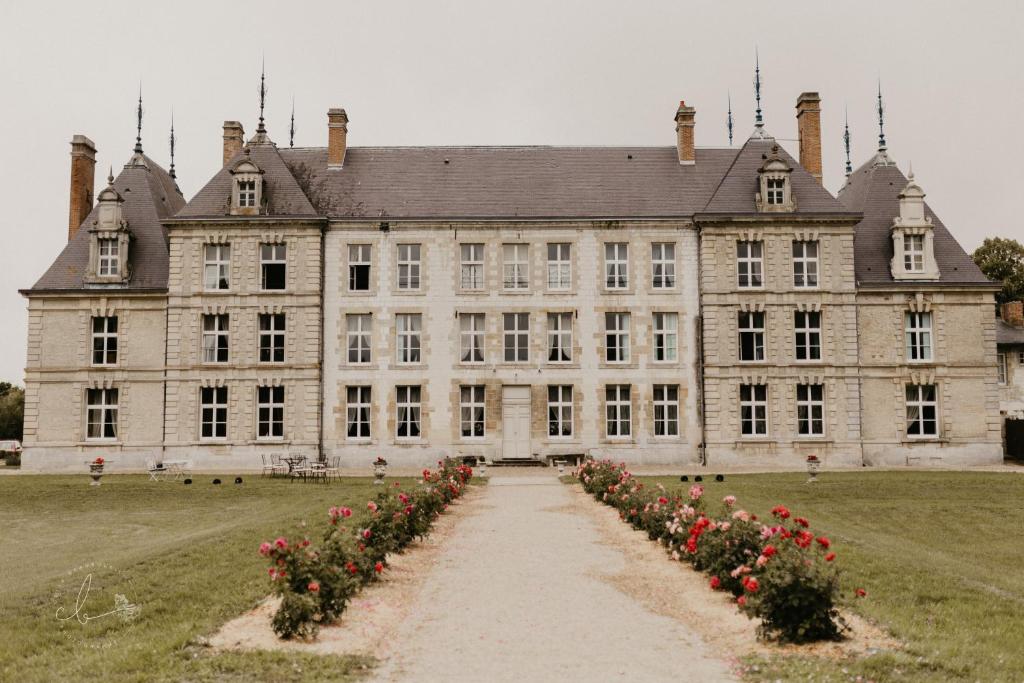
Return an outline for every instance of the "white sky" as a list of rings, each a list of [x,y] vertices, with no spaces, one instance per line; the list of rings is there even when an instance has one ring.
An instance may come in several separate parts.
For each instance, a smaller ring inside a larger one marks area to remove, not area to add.
[[[249,135],[255,130],[260,59],[265,54],[269,92],[267,120],[272,139],[285,146],[292,95],[296,99],[297,146],[326,145],[326,110],[333,105],[348,109],[350,145],[514,144],[673,145],[673,114],[680,98],[697,108],[697,146],[725,145],[726,94],[731,91],[738,143],[753,129],[753,48],[760,47],[766,127],[796,156],[795,100],[804,89],[821,93],[825,181],[834,193],[842,182],[842,109],[848,105],[855,167],[876,149],[875,87],[882,77],[889,151],[905,171],[910,160],[932,206],[969,251],[989,234],[1024,238],[1017,200],[1024,190],[1023,4],[1016,2],[809,2],[538,0],[259,2],[68,2],[6,2],[0,24],[0,130],[4,136],[0,225],[7,262],[0,272],[0,310],[7,332],[0,337],[0,378],[22,383],[26,340],[26,302],[15,290],[32,285],[60,251],[66,239],[70,137],[86,134],[98,145],[97,184],[129,158],[134,141],[134,109],[139,80],[143,83],[145,113],[143,139],[147,154],[166,165],[171,106],[178,135],[177,169],[181,189],[189,199],[220,167],[222,120],[239,119]]]

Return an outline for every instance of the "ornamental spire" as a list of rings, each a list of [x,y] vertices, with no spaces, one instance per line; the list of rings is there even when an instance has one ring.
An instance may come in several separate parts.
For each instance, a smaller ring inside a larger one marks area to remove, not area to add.
[[[142,100],[142,87],[140,81],[137,109],[137,137],[134,152],[139,154],[143,153],[143,150],[141,140],[141,133],[143,113]]]
[[[763,121],[761,105],[761,84],[759,66],[759,57],[757,48],[755,48],[755,78],[754,82],[755,90],[756,107],[755,118],[755,126],[759,128],[763,127]]]
[[[293,96],[292,104],[292,108],[290,121],[289,138],[289,147],[294,148],[295,125],[295,101]]]
[[[170,150],[170,161],[169,174],[172,179],[176,179],[175,164],[174,160],[176,139],[175,139],[173,107],[172,109],[171,114],[171,122],[169,142]]]
[[[843,138],[844,142],[846,159],[845,166],[845,174],[848,178],[852,172],[852,168],[850,152],[850,143],[851,139],[848,122],[848,111],[847,112],[844,107],[844,131]]]
[[[733,117],[731,107],[731,93],[727,93],[728,106],[727,125],[729,145],[732,146],[733,144]]]
[[[264,122],[264,114],[266,93],[265,80],[265,58],[261,63],[261,69],[260,90],[259,121],[257,130],[257,134],[265,134],[266,130]]]
[[[879,80],[878,86],[877,107],[879,130],[879,143],[878,152],[884,152],[887,148],[884,132],[884,110],[882,94]]]

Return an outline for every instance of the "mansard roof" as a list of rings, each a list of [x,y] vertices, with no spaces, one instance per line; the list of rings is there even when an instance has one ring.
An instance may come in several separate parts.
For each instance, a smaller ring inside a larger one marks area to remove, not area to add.
[[[897,283],[892,276],[891,265],[894,249],[890,231],[895,217],[899,215],[899,194],[908,185],[908,179],[884,153],[880,153],[852,173],[838,195],[841,203],[850,210],[862,212],[864,217],[855,228],[855,273],[858,286],[884,286]],[[940,273],[939,280],[920,281],[923,286],[942,285],[989,285],[993,284],[981,271],[929,206],[925,202],[925,214],[932,219],[934,254]],[[915,281],[899,280],[900,285],[909,285]]]
[[[166,234],[162,221],[176,213],[185,203],[174,179],[158,164],[141,152],[133,155],[114,181],[113,186],[123,199],[122,212],[132,236],[128,257],[131,274],[130,280],[121,285],[87,286],[84,282],[90,251],[90,228],[98,217],[98,204],[94,207],[58,257],[31,289],[25,291],[29,294],[47,291],[104,290],[121,289],[166,291],[168,276],[168,252]]]

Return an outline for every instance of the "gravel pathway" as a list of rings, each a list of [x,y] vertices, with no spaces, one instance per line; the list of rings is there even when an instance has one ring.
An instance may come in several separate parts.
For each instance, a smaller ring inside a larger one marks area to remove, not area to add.
[[[389,648],[390,656],[374,674],[375,681],[709,681],[734,680],[726,664],[709,656],[699,638],[679,620],[657,614],[601,579],[624,571],[626,563],[623,553],[603,543],[593,522],[562,510],[571,503],[569,490],[548,470],[524,472],[492,470],[484,498],[476,503],[482,512],[461,520]]]

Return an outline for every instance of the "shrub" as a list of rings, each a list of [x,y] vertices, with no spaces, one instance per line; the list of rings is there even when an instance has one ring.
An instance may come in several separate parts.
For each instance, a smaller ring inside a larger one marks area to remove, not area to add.
[[[21,463],[21,454],[14,452],[9,452],[2,455],[6,466],[15,467],[20,467]]]

